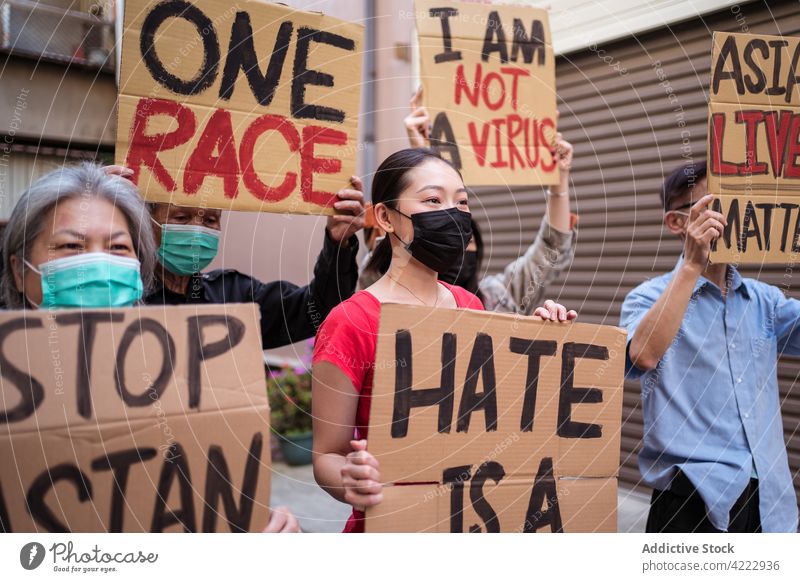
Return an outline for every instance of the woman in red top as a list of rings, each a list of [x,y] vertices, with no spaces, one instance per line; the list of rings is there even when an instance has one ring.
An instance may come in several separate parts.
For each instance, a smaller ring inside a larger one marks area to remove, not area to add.
[[[381,261],[386,254],[391,254],[391,264],[384,276],[367,289],[356,294],[333,309],[318,332],[313,355],[313,396],[314,472],[317,483],[336,499],[354,506],[354,511],[345,528],[346,532],[363,532],[363,510],[382,501],[382,490],[378,461],[365,449],[381,302],[398,303],[444,308],[466,308],[483,310],[480,300],[469,291],[437,281],[437,273],[445,271],[449,265],[460,262],[472,235],[467,190],[458,171],[431,150],[415,147],[394,153],[381,164],[373,179],[372,198],[376,223],[388,234],[374,251],[371,261]],[[534,312],[536,317],[565,321],[577,317],[574,311],[567,312],[562,306],[549,301]]]

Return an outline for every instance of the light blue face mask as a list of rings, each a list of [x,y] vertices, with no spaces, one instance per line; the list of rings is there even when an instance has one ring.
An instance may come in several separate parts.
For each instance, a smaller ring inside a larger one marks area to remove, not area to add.
[[[36,268],[27,261],[24,261],[27,266],[40,275],[43,298],[42,303],[38,307],[51,309],[72,308],[84,308],[127,307],[132,305],[142,297],[143,291],[139,261],[132,258],[117,256],[102,252],[80,254],[52,260],[41,264]]]
[[[175,274],[187,276],[200,272],[208,266],[217,254],[219,245],[220,231],[197,225],[168,224],[161,224],[161,241],[158,251],[159,261],[166,269]]]

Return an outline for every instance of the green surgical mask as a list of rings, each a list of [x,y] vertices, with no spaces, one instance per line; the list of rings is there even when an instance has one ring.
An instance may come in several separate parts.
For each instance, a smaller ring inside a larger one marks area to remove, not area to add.
[[[140,262],[132,258],[116,256],[105,252],[95,252],[80,254],[52,260],[41,264],[36,268],[25,260],[25,264],[40,275],[43,298],[42,303],[38,307],[51,309],[72,308],[85,308],[128,307],[137,302],[143,295],[143,286],[140,273]]]
[[[201,272],[211,263],[218,251],[220,231],[195,225],[161,224],[161,242],[158,251],[159,260],[166,269],[173,273],[186,276]]]

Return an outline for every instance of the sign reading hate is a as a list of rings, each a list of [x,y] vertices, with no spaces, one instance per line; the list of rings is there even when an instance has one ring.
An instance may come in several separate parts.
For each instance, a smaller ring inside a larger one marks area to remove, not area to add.
[[[714,32],[713,40],[709,114],[707,191],[717,195],[712,208],[726,216],[727,223],[722,236],[712,246],[711,260],[718,262],[747,263],[795,263],[800,257],[800,38]]]
[[[116,162],[131,168],[136,182],[148,200],[198,207],[330,215],[337,190],[347,187],[356,165],[358,109],[360,98],[363,27],[317,13],[297,11],[283,5],[252,0],[126,0],[122,48]]]
[[[415,0],[415,13],[420,53],[421,75],[426,105],[432,117],[430,144],[458,168],[468,185],[554,185],[559,181],[557,163],[551,148],[554,140],[556,121],[555,66],[547,11],[526,6],[507,6],[432,0]]]
[[[526,318],[476,311],[437,309],[397,305],[382,305],[369,424],[368,449],[379,461],[384,501],[367,510],[365,531],[490,532],[577,532],[616,531],[616,498],[626,333],[621,329],[608,326],[545,323]]]
[[[267,525],[270,488],[269,417],[257,311],[253,304],[118,309],[102,311],[0,311],[0,529],[5,532],[70,532],[259,531]]]

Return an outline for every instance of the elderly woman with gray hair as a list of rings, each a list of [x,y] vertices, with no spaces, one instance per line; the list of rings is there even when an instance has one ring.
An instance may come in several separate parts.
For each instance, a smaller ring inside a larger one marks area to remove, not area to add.
[[[156,247],[149,213],[135,185],[126,179],[108,172],[98,165],[85,163],[80,165],[63,167],[47,174],[33,183],[16,204],[3,234],[0,282],[0,299],[9,309],[32,308],[93,308],[126,307],[136,304],[153,287]],[[298,520],[286,507],[272,508],[266,533],[300,532]]]
[[[24,192],[14,208],[4,232],[2,251],[3,266],[0,289],[5,308],[90,308],[123,307],[135,305],[152,286],[156,249],[148,212],[135,186],[126,179],[108,174],[97,164],[85,163],[79,165],[62,167],[41,177]]]

